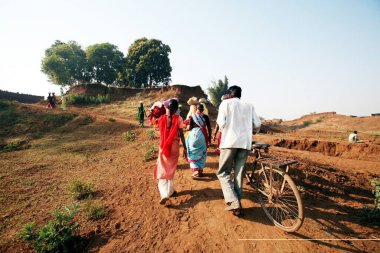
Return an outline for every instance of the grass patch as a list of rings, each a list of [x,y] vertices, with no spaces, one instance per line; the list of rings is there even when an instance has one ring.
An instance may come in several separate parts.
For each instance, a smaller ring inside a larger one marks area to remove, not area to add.
[[[69,194],[73,196],[75,199],[80,200],[88,198],[94,193],[93,189],[93,185],[92,183],[88,183],[82,182],[76,179],[75,179],[70,182],[68,189]]]
[[[154,129],[148,129],[146,132],[147,137],[152,140],[157,138],[156,134]]]
[[[144,154],[144,159],[145,161],[149,161],[157,158],[157,155],[158,151],[156,147],[154,146],[148,146],[147,149]]]
[[[309,121],[304,121],[302,125],[302,127],[307,127],[311,125],[312,123]]]
[[[88,220],[97,220],[105,217],[105,210],[102,204],[96,201],[94,201],[90,198],[85,201],[83,209],[84,214]]]
[[[38,229],[37,229],[33,223],[30,223],[25,226],[23,231],[18,236],[18,238],[22,239],[29,243],[37,252],[45,253],[52,252],[77,252],[80,246],[78,242],[79,236],[79,224],[73,220],[73,219],[79,208],[79,204],[72,203],[72,207],[67,206],[62,210],[56,209],[53,214],[53,219]]]
[[[136,133],[132,131],[128,131],[124,133],[123,134],[123,139],[126,141],[134,141],[136,138]]]

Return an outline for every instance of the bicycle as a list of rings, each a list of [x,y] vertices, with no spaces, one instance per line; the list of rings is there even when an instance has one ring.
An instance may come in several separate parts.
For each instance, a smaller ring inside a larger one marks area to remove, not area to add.
[[[258,143],[252,142],[252,151],[250,155],[254,160],[251,171],[248,162],[247,165],[245,175],[248,181],[248,184],[259,192],[259,201],[266,215],[275,226],[287,232],[294,232],[302,226],[304,219],[304,210],[301,197],[296,185],[288,174],[291,165],[298,163],[296,160],[289,160],[285,161],[270,155],[263,155],[262,151],[268,154],[270,145],[265,143]]]

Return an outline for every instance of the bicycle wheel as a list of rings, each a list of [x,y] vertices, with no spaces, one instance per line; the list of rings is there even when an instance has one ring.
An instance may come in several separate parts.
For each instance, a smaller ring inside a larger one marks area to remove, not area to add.
[[[302,201],[298,190],[292,179],[284,172],[274,169],[271,170],[269,167],[265,167],[258,172],[257,188],[259,192],[259,200],[262,208],[269,219],[279,228],[287,232],[294,232],[300,228],[304,220],[303,207]]]

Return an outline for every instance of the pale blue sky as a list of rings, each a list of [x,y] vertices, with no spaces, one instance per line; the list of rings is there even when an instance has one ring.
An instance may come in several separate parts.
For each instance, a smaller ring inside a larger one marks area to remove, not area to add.
[[[231,84],[241,85],[244,99],[253,103],[258,114],[266,118],[279,118],[292,119],[311,112],[335,111],[347,115],[367,115],[380,112],[380,1],[370,0],[304,0],[294,1],[280,0],[276,1],[178,0],[125,1],[107,0],[26,1],[14,0],[0,0],[0,66],[1,76],[0,89],[45,96],[48,91],[58,91],[59,87],[48,83],[45,75],[40,72],[40,63],[46,49],[57,39],[62,41],[75,40],[85,48],[91,44],[107,42],[117,45],[124,54],[134,40],[143,37],[160,39],[171,47],[172,83],[177,84],[200,85],[206,90],[211,80],[220,79],[227,75]]]

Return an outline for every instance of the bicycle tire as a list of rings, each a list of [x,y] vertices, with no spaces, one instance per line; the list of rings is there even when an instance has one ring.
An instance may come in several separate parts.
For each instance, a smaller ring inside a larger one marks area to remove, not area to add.
[[[269,188],[264,185],[267,184],[270,176],[270,168],[265,167],[258,172],[257,188],[259,193],[259,201],[266,215],[275,226],[287,232],[295,232],[302,226],[304,219],[304,211],[301,196],[294,182],[289,175],[284,172],[274,169],[272,169],[272,197],[270,197]],[[283,191],[280,191],[282,187]]]

